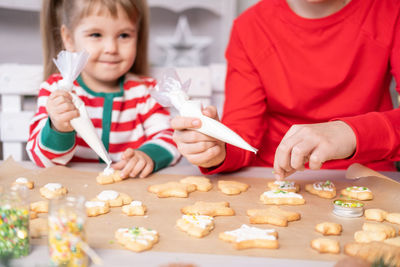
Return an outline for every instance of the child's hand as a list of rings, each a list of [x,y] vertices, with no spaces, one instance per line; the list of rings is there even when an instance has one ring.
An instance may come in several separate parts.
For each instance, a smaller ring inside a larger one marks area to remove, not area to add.
[[[154,168],[154,163],[152,159],[145,153],[139,150],[136,150],[129,148],[124,151],[121,157],[121,161],[113,165],[112,167],[117,170],[121,170],[121,178],[131,177],[135,177],[144,178],[151,174]]]
[[[302,125],[293,125],[284,136],[275,153],[274,165],[275,179],[282,179],[298,170],[304,169],[304,164],[308,162],[310,169],[319,169],[325,161],[336,159],[343,159],[349,157],[355,152],[356,146],[356,137],[351,127],[343,121],[333,121],[325,123]]]
[[[201,127],[201,121],[198,119],[178,116],[171,120],[171,126],[174,130],[173,139],[177,145],[177,147],[181,154],[190,162],[195,165],[206,168],[216,166],[220,164],[225,160],[226,154],[225,143],[216,139],[193,130],[187,128],[197,128]],[[215,107],[210,106],[203,110],[203,114],[211,118],[218,120],[218,115]]]
[[[72,96],[67,92],[63,90],[57,90],[52,92],[49,97],[47,101],[46,108],[52,124],[52,127],[56,130],[60,132],[68,132],[73,131],[73,127],[71,126],[70,121],[74,118],[79,117],[79,111],[75,106],[72,101]]]

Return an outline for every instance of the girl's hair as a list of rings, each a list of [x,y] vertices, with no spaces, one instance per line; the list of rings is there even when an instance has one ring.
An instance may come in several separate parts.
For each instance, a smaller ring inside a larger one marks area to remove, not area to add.
[[[149,30],[149,13],[146,0],[43,0],[40,19],[44,62],[44,80],[50,75],[58,71],[52,60],[64,48],[61,36],[61,26],[64,25],[72,32],[81,19],[87,16],[95,14],[102,14],[106,9],[115,18],[118,11],[117,6],[119,5],[126,13],[129,18],[136,22],[137,28],[137,51],[135,61],[129,72],[141,75],[147,75],[149,70],[147,54]]]

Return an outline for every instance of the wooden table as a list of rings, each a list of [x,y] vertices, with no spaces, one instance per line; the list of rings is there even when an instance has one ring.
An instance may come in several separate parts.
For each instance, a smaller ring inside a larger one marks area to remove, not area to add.
[[[336,262],[328,261],[317,261],[252,257],[234,256],[207,254],[200,254],[156,252],[149,251],[141,253],[134,253],[124,250],[96,249],[104,262],[104,266],[167,266],[174,263],[187,264],[195,264],[195,266],[242,266],[246,265],[251,266],[294,266],[298,267],[305,266],[334,266]],[[48,246],[33,246],[31,254],[23,259],[12,260],[12,266],[48,266]],[[336,177],[342,177],[346,174],[345,170],[321,170],[315,171],[307,170],[305,171],[296,173],[292,176],[298,179],[312,175],[318,175],[334,181]],[[170,174],[199,175],[201,174],[197,168],[183,161],[177,165],[161,170],[160,173]],[[238,172],[229,174],[229,176],[241,176],[258,177],[262,178],[267,177],[272,177],[272,168],[251,167],[242,170]],[[85,171],[102,171],[105,165],[96,164],[74,163],[70,167]],[[400,181],[400,173],[394,172],[383,172],[381,173],[395,180]],[[28,162],[21,163],[27,168],[36,168],[32,163]]]

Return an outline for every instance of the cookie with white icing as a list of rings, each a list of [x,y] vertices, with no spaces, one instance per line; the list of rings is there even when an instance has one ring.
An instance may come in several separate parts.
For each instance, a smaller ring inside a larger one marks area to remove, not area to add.
[[[341,190],[341,194],[348,197],[359,200],[372,200],[373,198],[373,194],[369,188],[360,186],[352,186]]]
[[[33,189],[34,187],[34,182],[27,179],[28,178],[22,177],[17,178],[13,183],[12,186],[14,188],[18,186],[25,186],[29,189]]]
[[[140,201],[135,200],[130,203],[126,205],[122,206],[122,212],[129,216],[141,216],[145,215],[146,211],[147,211],[147,207]]]
[[[44,198],[49,199],[55,199],[60,198],[67,194],[67,190],[62,184],[58,183],[49,183],[44,186],[40,188],[40,193]]]
[[[86,201],[85,203],[86,213],[88,217],[93,217],[104,214],[108,213],[110,211],[110,207],[108,203],[103,201]]]
[[[179,219],[178,219],[176,224],[177,228],[187,233],[192,236],[200,238],[205,236],[209,234],[210,232],[214,227],[214,218],[210,216],[204,215],[181,215],[183,216]]]
[[[275,249],[279,248],[278,235],[275,229],[263,229],[255,227],[251,227],[245,224],[244,224],[239,228],[232,231],[226,231],[219,234],[219,238],[224,241],[233,243],[235,248],[238,249],[258,248]]]
[[[102,192],[97,195],[95,199],[91,200],[94,201],[100,201],[107,202],[110,207],[118,207],[131,203],[132,199],[127,194],[118,192],[114,190],[103,190]]]
[[[300,194],[292,192],[289,192],[281,190],[272,190],[264,192],[262,195],[261,193],[260,199],[264,204],[285,205],[301,205],[305,203],[305,199]]]
[[[300,185],[299,185],[292,181],[285,181],[287,180],[281,181],[276,180],[272,182],[268,182],[268,186],[270,190],[281,190],[289,192],[294,192],[296,193],[300,191]]]
[[[150,249],[157,243],[159,239],[159,235],[157,231],[149,229],[142,227],[133,227],[131,228],[119,228],[115,233],[115,237],[119,243],[128,249],[137,252],[139,252]]]
[[[121,173],[119,170],[115,170],[111,168],[106,168],[103,172],[99,173],[97,177],[96,178],[97,183],[104,185],[105,184],[110,184],[124,180],[121,177]],[[125,177],[124,179],[126,179]]]
[[[312,184],[306,184],[305,189],[306,191],[310,193],[318,196],[322,198],[325,198],[330,199],[335,197],[336,195],[336,188],[334,184],[330,181],[328,180],[324,182],[316,182]]]

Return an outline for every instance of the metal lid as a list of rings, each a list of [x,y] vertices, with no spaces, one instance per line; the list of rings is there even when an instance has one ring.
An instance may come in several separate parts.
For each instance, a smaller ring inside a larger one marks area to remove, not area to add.
[[[364,205],[362,202],[354,200],[341,199],[337,199],[333,201],[333,208],[332,212],[336,215],[338,216],[351,218],[360,217],[363,215],[364,211]]]

